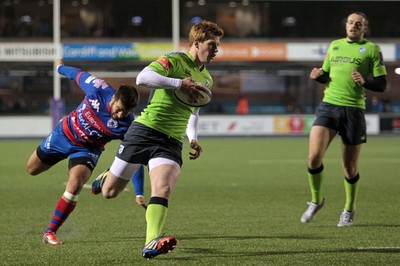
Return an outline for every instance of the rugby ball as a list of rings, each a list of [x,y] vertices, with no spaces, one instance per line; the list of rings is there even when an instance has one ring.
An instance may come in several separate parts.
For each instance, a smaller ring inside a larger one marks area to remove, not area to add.
[[[195,98],[191,97],[185,92],[179,89],[174,89],[173,92],[174,97],[180,102],[186,105],[193,107],[202,107],[206,105],[211,101],[212,95],[211,91],[208,89],[204,87],[205,91],[198,90],[198,97]]]

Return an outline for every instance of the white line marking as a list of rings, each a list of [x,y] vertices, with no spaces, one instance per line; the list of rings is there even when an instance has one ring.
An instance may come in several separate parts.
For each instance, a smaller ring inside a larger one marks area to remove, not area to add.
[[[363,250],[385,250],[383,249],[392,250],[398,250],[396,249],[400,250],[400,247],[359,247],[356,249]]]
[[[274,164],[305,164],[307,163],[307,159],[277,159],[261,160],[257,160],[253,159],[255,160],[249,160],[249,164],[253,165]],[[381,164],[383,163],[396,164],[400,163],[400,158],[386,158],[368,159],[364,159],[360,158],[360,163],[377,163]],[[337,159],[323,159],[324,163],[336,163],[341,161],[340,157]]]
[[[84,183],[83,188],[90,189],[91,189],[91,185],[87,184],[85,184]],[[123,192],[124,191],[128,192],[131,191],[127,188],[124,188]],[[63,184],[65,187],[67,183],[65,182]]]

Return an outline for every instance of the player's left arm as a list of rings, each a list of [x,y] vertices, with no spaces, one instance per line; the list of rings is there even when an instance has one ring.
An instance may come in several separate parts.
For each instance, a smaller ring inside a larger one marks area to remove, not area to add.
[[[363,87],[369,90],[377,92],[384,92],[386,89],[387,80],[386,79],[386,75],[382,76],[375,77],[371,80],[365,80],[363,81],[365,82],[361,83]]]
[[[372,63],[372,67],[371,71],[373,75],[373,79],[369,79],[365,78],[357,71],[353,70],[352,73],[352,77],[355,83],[362,86],[366,89],[377,92],[385,92],[387,83],[386,74],[386,70],[385,66],[383,62],[383,58],[381,50],[379,46],[376,46],[375,52],[371,58]]]
[[[56,62],[57,64],[57,70],[59,74],[63,75],[72,80],[78,81],[79,77],[83,72],[82,70],[74,67],[66,66],[65,66],[63,61],[61,57],[59,60],[58,58]]]
[[[352,72],[352,78],[354,82],[363,87],[366,89],[377,92],[384,92],[386,89],[387,80],[386,79],[386,75],[382,75],[377,77],[373,77],[373,79],[364,79],[362,75],[357,71],[353,69]]]
[[[197,138],[197,132],[199,116],[199,108],[195,108],[191,115],[190,116],[186,131],[186,135],[187,135],[192,152],[188,153],[190,154],[190,159],[193,160],[198,159],[201,154],[203,151],[202,147],[199,144]]]

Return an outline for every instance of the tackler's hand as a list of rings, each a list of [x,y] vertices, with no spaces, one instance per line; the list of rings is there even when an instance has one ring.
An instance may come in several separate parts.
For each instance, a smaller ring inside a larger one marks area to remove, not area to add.
[[[143,195],[137,195],[135,199],[136,203],[146,209],[147,209],[147,205],[146,203]]]
[[[56,61],[56,66],[63,65],[64,65],[63,58],[58,58]]]

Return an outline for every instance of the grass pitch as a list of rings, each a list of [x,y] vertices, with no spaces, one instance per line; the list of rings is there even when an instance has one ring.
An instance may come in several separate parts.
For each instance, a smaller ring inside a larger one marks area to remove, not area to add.
[[[400,265],[400,231],[399,196],[400,178],[399,172],[400,160],[400,137],[370,137],[368,143],[364,145],[359,166],[361,178],[355,226],[341,229],[336,226],[344,204],[343,175],[341,169],[339,138],[333,141],[324,161],[326,172],[324,186],[327,204],[311,224],[301,224],[300,217],[307,207],[306,201],[310,199],[306,170],[308,139],[300,138],[210,138],[200,140],[205,152],[196,162],[188,159],[188,144],[184,149],[184,164],[181,178],[170,200],[170,205],[164,231],[177,237],[178,245],[172,253],[159,256],[149,261],[142,259],[141,252],[145,237],[145,210],[134,203],[134,193],[130,183],[128,190],[115,199],[106,200],[99,196],[92,196],[89,189],[83,189],[76,209],[58,232],[59,237],[65,244],[61,246],[47,246],[40,241],[50,219],[57,200],[64,191],[67,174],[67,160],[38,176],[29,176],[25,171],[26,161],[41,140],[26,141],[20,140],[0,141],[1,150],[0,159],[1,178],[0,195],[1,208],[0,233],[0,265]],[[90,181],[111,164],[118,145],[117,140],[107,146]],[[148,200],[150,182],[146,179],[146,195]]]

